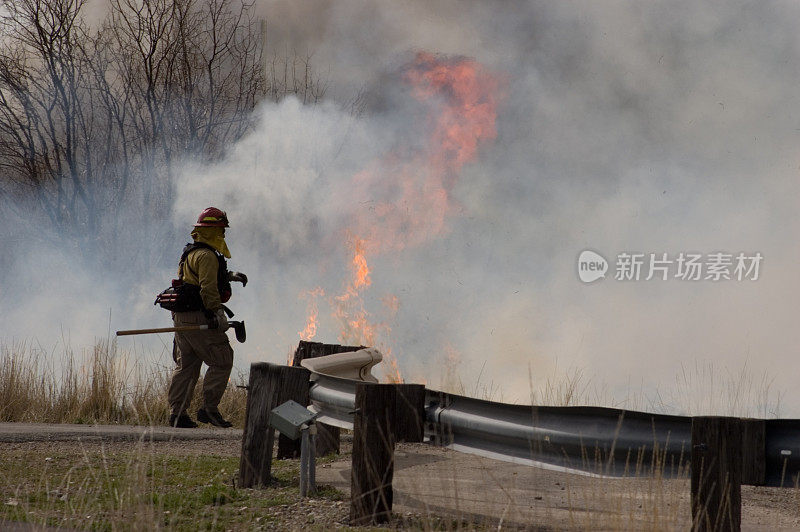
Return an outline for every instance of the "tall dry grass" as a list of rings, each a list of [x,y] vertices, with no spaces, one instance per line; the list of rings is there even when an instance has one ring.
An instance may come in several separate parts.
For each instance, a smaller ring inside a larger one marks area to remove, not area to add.
[[[167,391],[173,364],[169,353],[156,361],[144,354],[119,349],[115,340],[101,339],[90,349],[76,352],[66,343],[61,349],[48,351],[37,345],[23,342],[0,345],[0,421],[75,423],[163,424],[168,420]],[[693,367],[681,367],[673,386],[664,392],[658,390],[648,393],[630,386],[621,399],[580,368],[562,369],[556,365],[548,374],[536,375],[529,366],[530,404],[560,406],[592,405],[684,415],[726,415],[768,418],[779,417],[783,394],[773,388],[773,380],[764,372],[760,373],[747,363],[737,370],[697,362]],[[488,400],[503,401],[503,391],[499,383],[483,381],[483,370],[473,384],[465,385],[458,371],[458,360],[449,358],[442,368],[439,390]],[[247,391],[234,385],[245,385],[245,375],[238,373],[233,376],[220,406],[221,411],[238,426],[243,426]],[[202,378],[195,389],[194,408],[201,403]]]
[[[484,380],[484,366],[473,383],[465,383],[459,373],[460,361],[456,355],[446,352],[438,381],[433,387],[447,392],[486,400],[517,403],[521,401],[540,406],[597,406],[687,416],[710,415],[762,418],[780,418],[785,392],[776,388],[769,370],[756,368],[748,360],[737,368],[699,360],[690,365],[682,365],[678,368],[672,384],[666,387],[646,387],[643,381],[638,388],[634,383],[613,390],[585,369],[577,367],[561,368],[557,359],[549,371],[539,373],[530,364],[528,368],[529,386],[527,398],[513,397],[511,401],[504,400],[503,388],[497,382]]]
[[[0,345],[0,422],[83,423],[154,425],[166,424],[169,416],[167,394],[172,368],[172,359],[158,363],[132,352],[120,350],[114,340],[99,340],[92,348],[78,354],[68,345],[61,350],[46,351],[39,346],[23,342]],[[233,377],[220,405],[220,410],[237,426],[243,425],[247,391],[234,385],[244,383],[244,376],[240,374]],[[195,408],[199,405],[202,386],[202,376],[192,402]]]

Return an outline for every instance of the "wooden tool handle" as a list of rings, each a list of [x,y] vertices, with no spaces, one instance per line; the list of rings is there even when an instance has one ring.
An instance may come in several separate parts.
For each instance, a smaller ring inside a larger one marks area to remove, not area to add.
[[[134,330],[128,330],[116,331],[117,336],[148,334],[160,333],[179,332],[184,332],[210,329],[208,325],[188,325],[184,326],[161,328],[157,328]]]

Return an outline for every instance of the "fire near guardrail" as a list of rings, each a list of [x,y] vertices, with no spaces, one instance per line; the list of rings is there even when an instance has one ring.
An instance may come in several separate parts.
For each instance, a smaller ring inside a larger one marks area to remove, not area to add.
[[[398,442],[423,442],[509,462],[601,477],[633,477],[655,475],[665,478],[691,476],[693,526],[700,530],[722,528],[738,530],[741,518],[741,484],[796,487],[800,470],[800,420],[786,419],[773,420],[675,416],[597,407],[560,407],[513,405],[476,399],[407,384],[377,384],[369,371],[382,357],[376,349],[301,342],[291,367],[259,362],[251,365],[248,400],[239,479],[243,488],[269,484],[274,434],[267,426],[270,409],[292,398],[318,413],[318,427],[327,440],[319,454],[338,449],[339,428],[354,430],[350,523],[385,522],[391,514],[394,445]],[[278,448],[278,457],[293,457],[296,450],[285,441]]]

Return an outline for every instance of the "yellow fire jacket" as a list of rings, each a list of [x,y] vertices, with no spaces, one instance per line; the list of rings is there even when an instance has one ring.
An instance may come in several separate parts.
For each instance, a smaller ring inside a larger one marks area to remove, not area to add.
[[[206,248],[200,248],[194,250],[189,253],[179,273],[180,279],[187,283],[200,286],[200,294],[205,308],[213,312],[221,308],[222,304],[217,284],[217,279],[219,266],[219,262],[214,251]]]

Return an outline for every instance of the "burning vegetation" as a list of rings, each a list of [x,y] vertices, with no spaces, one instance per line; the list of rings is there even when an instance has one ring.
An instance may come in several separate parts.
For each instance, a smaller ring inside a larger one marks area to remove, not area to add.
[[[0,167],[4,168],[2,191],[14,200],[11,210],[28,225],[44,228],[70,250],[81,249],[110,271],[125,271],[127,277],[150,273],[152,265],[174,260],[161,244],[175,240],[170,228],[183,169],[189,159],[208,167],[225,159],[228,150],[252,131],[259,102],[293,96],[306,105],[322,101],[325,87],[310,70],[308,60],[267,58],[269,54],[252,4],[235,0],[205,0],[187,3],[158,0],[109,2],[101,17],[87,17],[89,0],[0,0]],[[447,219],[457,210],[453,192],[465,164],[475,161],[480,149],[496,138],[496,109],[503,82],[473,59],[420,52],[394,73],[393,84],[407,98],[410,129],[385,152],[368,161],[348,179],[347,195],[359,199],[359,207],[337,227],[338,248],[347,249],[346,276],[336,287],[314,283],[300,294],[306,305],[307,320],[298,337],[312,341],[321,329],[320,313],[325,302],[338,330],[338,341],[352,345],[375,345],[385,354],[388,381],[403,380],[389,337],[401,303],[396,294],[382,294],[379,318],[364,300],[380,273],[374,270],[376,257],[394,255],[425,245],[447,233]],[[156,245],[132,246],[119,219],[135,219],[141,235],[151,235]]]
[[[340,330],[338,341],[355,345],[380,346],[387,363],[386,380],[401,383],[402,377],[396,356],[385,340],[391,328],[387,321],[376,321],[365,307],[363,296],[372,283],[368,258],[388,253],[397,253],[429,242],[447,232],[446,218],[454,212],[452,193],[464,165],[476,159],[480,147],[496,138],[496,110],[501,82],[477,61],[461,57],[446,57],[420,51],[401,71],[400,80],[424,111],[425,120],[415,124],[420,135],[413,144],[398,146],[352,178],[352,185],[358,196],[369,200],[371,208],[359,210],[350,220],[345,236],[350,255],[350,276],[345,282],[341,293],[328,299]],[[311,341],[316,333],[318,316],[317,299],[325,294],[321,288],[303,292],[302,297],[309,299],[307,324],[299,337]],[[390,294],[382,299],[392,318],[399,309],[399,297]]]

